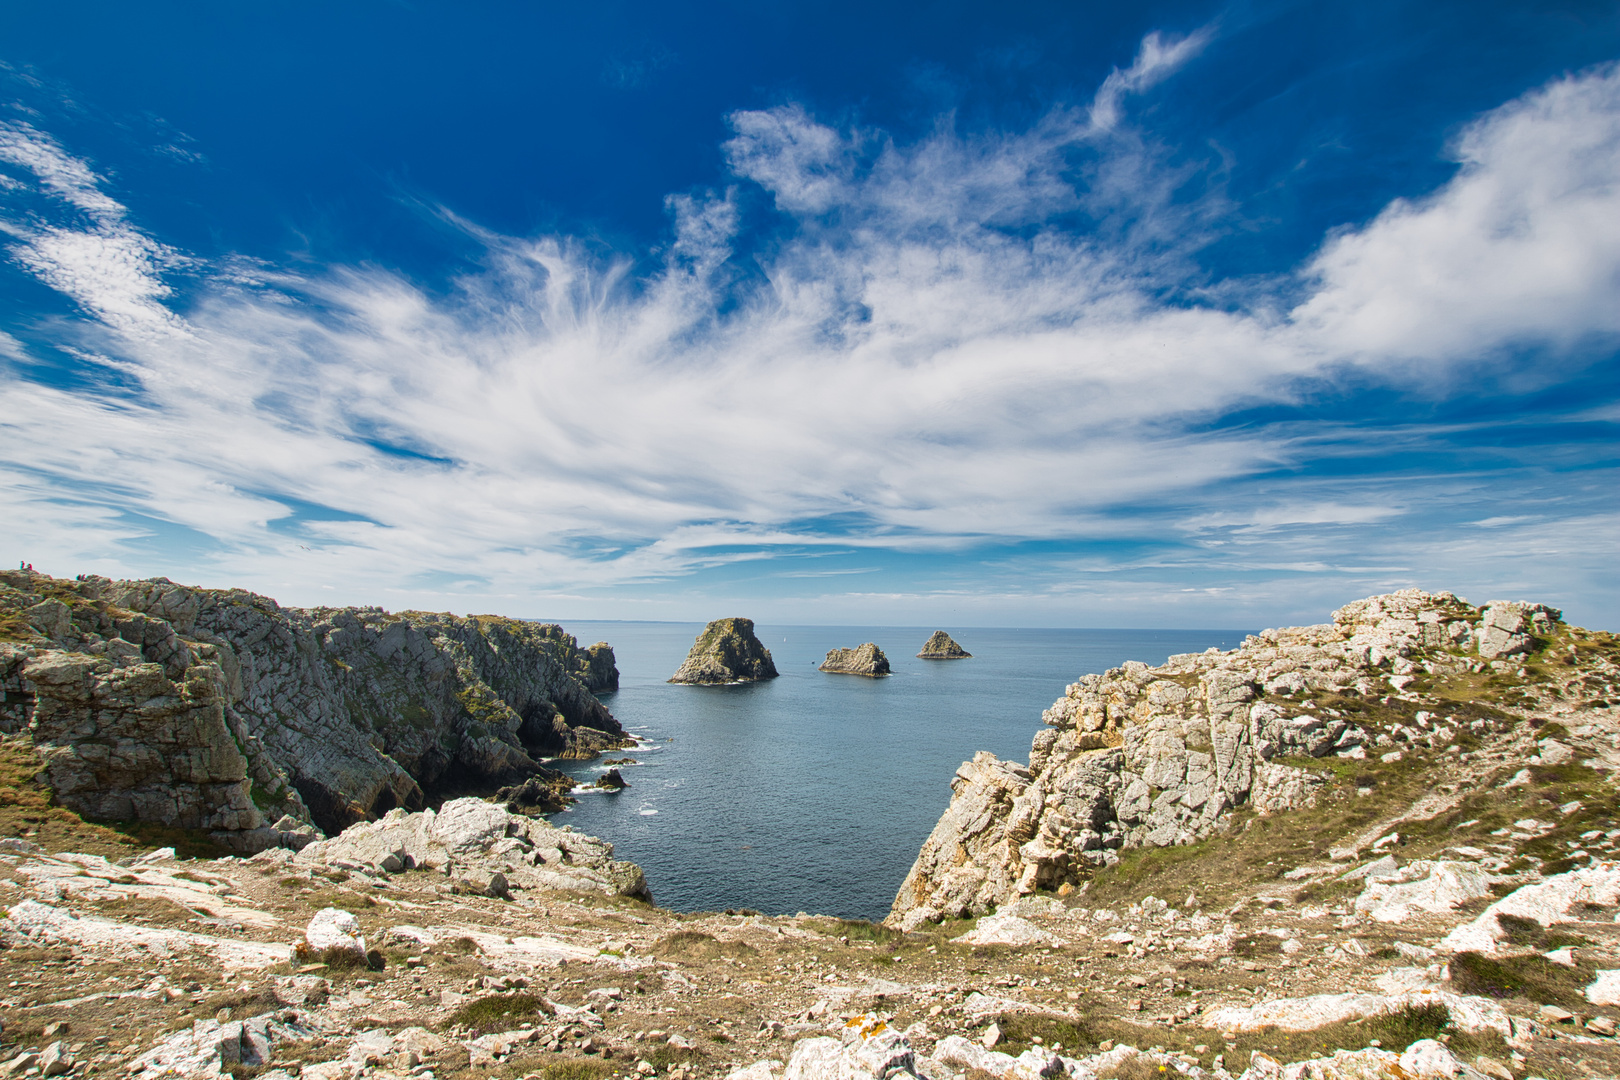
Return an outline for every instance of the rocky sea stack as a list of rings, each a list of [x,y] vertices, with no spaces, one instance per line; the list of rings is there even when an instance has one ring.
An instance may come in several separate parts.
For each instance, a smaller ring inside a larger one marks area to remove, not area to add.
[[[697,638],[685,661],[669,681],[673,683],[703,685],[720,685],[776,678],[778,674],[770,653],[756,637],[752,620],[736,617],[711,621]]]
[[[933,633],[917,656],[922,659],[933,660],[949,660],[970,658],[972,654],[963,649],[946,631],[938,630]]]
[[[829,651],[819,670],[826,672],[874,677],[891,675],[890,664],[880,648],[870,641],[854,649],[838,648]]]

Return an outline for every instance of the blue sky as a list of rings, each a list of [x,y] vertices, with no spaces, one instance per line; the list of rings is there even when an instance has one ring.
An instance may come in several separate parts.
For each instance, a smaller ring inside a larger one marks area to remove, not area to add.
[[[1620,628],[1620,67],[1620,16],[1612,3],[449,4],[118,5],[68,2],[0,7],[0,553],[61,575],[89,572],[249,587],[290,603],[364,603],[561,618],[702,619],[735,612],[774,622],[1232,627],[1320,620],[1342,601],[1406,585],[1557,603],[1585,625]]]

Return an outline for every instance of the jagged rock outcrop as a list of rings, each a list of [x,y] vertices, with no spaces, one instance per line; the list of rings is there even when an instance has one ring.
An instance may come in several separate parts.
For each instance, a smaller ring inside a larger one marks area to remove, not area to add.
[[[824,672],[876,677],[891,675],[889,660],[875,643],[867,642],[854,649],[838,648],[829,651],[819,669]]]
[[[597,642],[589,647],[578,651],[574,659],[574,671],[585,687],[594,693],[616,692],[619,687],[619,674],[613,649],[607,642]]]
[[[358,871],[371,874],[396,874],[419,868],[446,873],[456,887],[481,895],[504,895],[513,889],[563,889],[652,900],[642,870],[634,863],[613,859],[613,845],[537,818],[511,813],[497,805],[472,797],[445,802],[438,811],[412,812],[397,808],[376,821],[351,826],[338,836],[306,846],[293,857],[294,864]]]
[[[736,617],[711,621],[698,636],[685,661],[669,681],[673,683],[707,685],[736,683],[776,678],[778,674],[770,653],[757,638],[752,620]]]
[[[937,630],[932,634],[923,647],[922,651],[917,654],[918,658],[933,660],[949,660],[969,658],[973,655],[965,650],[944,630]]]
[[[538,778],[566,787],[567,779],[537,762],[540,756],[588,757],[632,742],[575,672],[588,670],[598,682],[617,677],[609,649],[584,650],[558,627],[487,616],[384,612],[381,608],[291,609],[246,591],[194,589],[167,581],[60,580],[24,571],[0,571],[0,729],[27,732],[46,766],[44,778],[62,804],[92,819],[132,820],[215,830],[222,841],[246,849],[307,840],[311,823],[331,833],[399,806],[419,809],[438,791],[450,792]]]
[[[1308,700],[1313,694],[1377,696],[1405,690],[1421,676],[1509,668],[1505,657],[1530,647],[1534,635],[1552,630],[1562,613],[1542,605],[1493,603],[1479,610],[1452,595],[1411,589],[1354,602],[1334,612],[1332,624],[1269,630],[1247,639],[1237,651],[1176,655],[1159,668],[1136,662],[1079,680],[1042,716],[1049,727],[1035,735],[1027,767],[981,752],[957,771],[951,804],[930,835],[897,894],[889,921],[909,928],[948,915],[981,914],[1020,894],[1077,881],[1091,868],[1111,864],[1124,846],[1189,844],[1221,828],[1229,810],[1243,806],[1266,812],[1313,805],[1321,775],[1299,765],[1327,755],[1362,757],[1373,738],[1340,711]]]

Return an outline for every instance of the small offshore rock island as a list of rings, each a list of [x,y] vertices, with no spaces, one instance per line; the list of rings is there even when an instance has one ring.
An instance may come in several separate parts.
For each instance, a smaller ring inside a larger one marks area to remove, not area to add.
[[[727,685],[776,678],[779,674],[769,652],[755,634],[753,621],[747,618],[733,617],[711,621],[697,637],[685,661],[668,682],[695,685]]]
[[[950,660],[971,658],[972,654],[963,649],[945,630],[937,630],[930,637],[916,657],[928,660]]]
[[[891,672],[889,660],[875,643],[867,642],[854,649],[838,648],[829,651],[819,668],[823,672],[854,675],[875,678],[889,676]]]

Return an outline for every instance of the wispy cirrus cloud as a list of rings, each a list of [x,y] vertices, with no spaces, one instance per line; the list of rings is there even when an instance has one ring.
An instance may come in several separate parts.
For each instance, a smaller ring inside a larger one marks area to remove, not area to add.
[[[9,254],[48,285],[70,297],[97,317],[125,333],[184,333],[184,320],[161,302],[172,294],[161,275],[188,265],[191,260],[127,223],[125,207],[100,189],[103,182],[85,162],[67,153],[54,139],[25,122],[0,123],[0,161],[30,171],[40,193],[81,213],[79,219],[66,225],[8,215],[0,225],[15,240]]]
[[[1167,79],[1184,64],[1204,50],[1214,35],[1213,27],[1204,27],[1190,34],[1177,37],[1167,37],[1156,32],[1144,38],[1137,56],[1130,67],[1122,71],[1116,68],[1099,87],[1089,110],[1090,128],[1099,131],[1113,130],[1122,118],[1122,100],[1127,94],[1141,92]]]
[[[466,227],[484,246],[484,266],[441,295],[373,265],[301,269],[203,264],[141,231],[90,165],[26,123],[0,128],[12,260],[77,303],[95,322],[94,345],[132,377],[119,391],[59,386],[6,367],[0,499],[19,539],[84,567],[133,565],[142,540],[172,528],[213,578],[288,584],[292,598],[338,581],[359,600],[434,569],[504,597],[573,594],[726,569],[829,544],[860,553],[963,553],[989,546],[1113,540],[1178,544],[1185,565],[1348,575],[1373,564],[1346,530],[1392,529],[1425,500],[1334,490],[1309,465],[1373,453],[1352,417],[1323,418],[1307,440],[1288,424],[1222,422],[1247,409],[1301,410],[1348,382],[1442,399],[1458,377],[1522,349],[1558,351],[1620,326],[1620,76],[1612,66],[1559,80],[1483,116],[1458,138],[1455,179],[1330,238],[1296,276],[1233,287],[1242,301],[1215,306],[1186,301],[1188,259],[1206,237],[1183,223],[1210,212],[1165,194],[1176,185],[1115,181],[1161,168],[1146,140],[1123,137],[1128,102],[1207,47],[1209,34],[1148,38],[1131,68],[1109,75],[1088,109],[1058,107],[1025,131],[961,137],[946,122],[915,143],[824,122],[799,104],[733,114],[726,150],[732,188],[670,198],[673,235],[658,268],[636,277],[630,253],[604,256],[567,237],[509,238]],[[738,191],[752,184],[770,196],[778,217],[749,237]],[[1417,539],[1412,574],[1476,553]],[[201,293],[177,312],[165,275],[198,275]],[[1442,497],[1481,520],[1480,495],[1454,483]],[[865,574],[865,564],[784,576]],[[1490,530],[1525,544],[1530,526]],[[1159,226],[1109,228],[1110,217]],[[1598,521],[1589,505],[1562,513]]]

